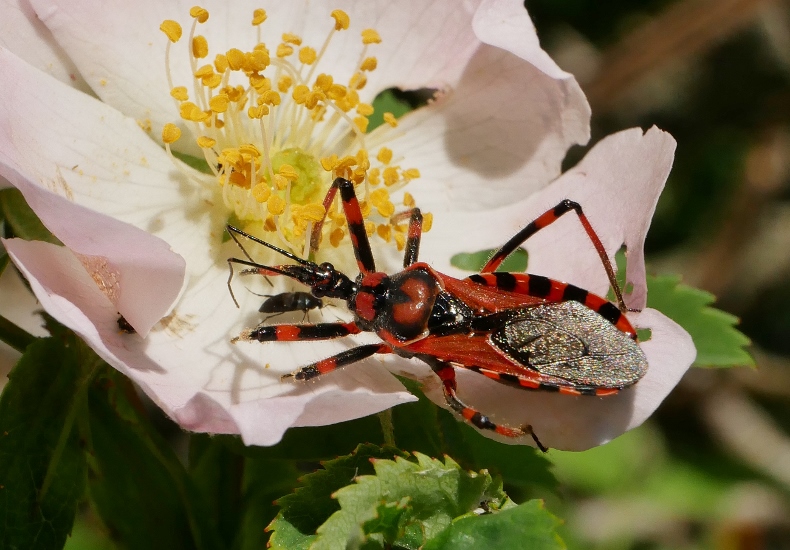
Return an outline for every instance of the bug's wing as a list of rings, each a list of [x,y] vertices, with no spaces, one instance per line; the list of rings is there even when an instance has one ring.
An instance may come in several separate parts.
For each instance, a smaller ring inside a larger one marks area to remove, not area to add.
[[[492,344],[518,363],[543,375],[567,381],[569,385],[602,388],[623,388],[634,384],[645,374],[647,367],[646,357],[636,342],[594,311],[575,301],[549,303],[521,310],[517,315],[491,334]]]

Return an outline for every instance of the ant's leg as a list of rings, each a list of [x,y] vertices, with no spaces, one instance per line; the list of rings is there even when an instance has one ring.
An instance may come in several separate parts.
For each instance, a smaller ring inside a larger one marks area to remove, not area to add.
[[[467,421],[479,429],[490,430],[503,436],[516,438],[526,435],[530,435],[540,450],[544,452],[548,450],[540,441],[532,429],[531,425],[525,425],[520,428],[515,428],[495,423],[475,409],[463,403],[456,395],[457,387],[455,371],[451,364],[429,356],[416,356],[427,363],[442,381],[444,394],[447,404]]]
[[[359,203],[356,196],[353,183],[345,178],[338,177],[334,181],[325,198],[324,203],[325,213],[329,209],[336,193],[339,188],[344,212],[347,222],[354,253],[361,273],[368,273],[376,271],[371,249]],[[317,250],[326,213],[323,218],[312,227],[310,250],[312,254]]]
[[[417,261],[418,257],[422,231],[423,217],[419,208],[412,208],[395,215],[390,219],[391,223],[396,224],[408,218],[409,223],[403,263],[404,269]]]
[[[604,247],[595,231],[584,214],[581,205],[569,199],[565,199],[530,223],[515,235],[495,253],[482,269],[480,273],[489,273],[495,271],[504,260],[529,238],[558,219],[564,214],[572,210],[576,212],[582,225],[598,254],[608,277],[620,310],[624,312],[627,311],[615,273]]]
[[[393,352],[387,344],[381,344],[372,344],[359,346],[303,367],[291,373],[282,376],[282,379],[293,377],[298,380],[308,380],[328,373],[344,366],[358,362],[366,358],[376,354],[385,354]]]

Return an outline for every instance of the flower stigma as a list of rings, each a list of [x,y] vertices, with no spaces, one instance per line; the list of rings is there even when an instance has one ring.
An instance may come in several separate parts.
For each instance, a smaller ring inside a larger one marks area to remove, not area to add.
[[[378,69],[378,59],[367,52],[382,41],[376,29],[362,30],[359,53],[348,57],[348,64],[339,69],[352,68],[352,76],[343,83],[328,72],[317,72],[320,61],[332,47],[332,37],[349,29],[351,19],[343,10],[334,10],[327,22],[327,33],[311,45],[306,38],[287,32],[273,42],[262,41],[267,15],[263,9],[254,10],[252,21],[258,40],[251,50],[233,47],[210,58],[210,44],[198,29],[209,20],[209,11],[197,6],[190,9],[192,23],[187,39],[189,66],[193,78],[189,86],[175,84],[170,67],[170,47],[181,40],[183,32],[179,23],[166,19],[159,27],[168,38],[165,63],[169,89],[184,124],[191,130],[211,170],[231,220],[242,223],[246,229],[305,257],[310,255],[310,236],[313,225],[324,220],[319,245],[336,248],[349,238],[347,224],[338,196],[326,209],[323,201],[335,177],[344,177],[355,184],[367,233],[404,249],[408,227],[397,214],[392,195],[420,176],[418,168],[402,168],[403,159],[385,145],[398,134],[398,120],[390,113],[383,113],[384,124],[368,134],[368,124],[375,107],[360,100],[359,92],[367,83],[367,75]],[[182,137],[178,126],[168,122],[161,133],[167,152],[172,156],[170,145]],[[416,206],[411,194],[403,190],[401,210]],[[431,213],[424,213],[423,231],[430,230]]]

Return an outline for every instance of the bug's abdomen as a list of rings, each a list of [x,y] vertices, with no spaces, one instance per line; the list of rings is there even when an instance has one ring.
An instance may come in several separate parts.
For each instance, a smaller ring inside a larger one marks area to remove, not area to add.
[[[544,304],[520,310],[500,328],[491,333],[490,340],[493,345],[514,361],[541,374],[565,380],[572,386],[576,385],[606,388],[622,388],[632,385],[644,376],[648,366],[644,353],[635,341],[594,311],[575,301]]]

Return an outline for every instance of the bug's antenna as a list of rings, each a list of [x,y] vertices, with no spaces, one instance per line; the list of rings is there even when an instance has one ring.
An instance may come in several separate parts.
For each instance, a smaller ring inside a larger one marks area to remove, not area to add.
[[[242,274],[249,273],[259,273],[263,274],[262,271],[288,276],[288,273],[275,267],[261,265],[255,262],[250,259],[249,261],[236,258],[230,258],[227,260],[230,272],[227,282],[229,292],[237,308],[240,307],[238,302],[232,289],[231,282],[235,274],[233,267],[233,264],[238,264],[250,267],[251,269],[246,269],[242,271]]]
[[[302,265],[314,265],[313,263],[305,260],[287,251],[243,231],[229,224],[227,224],[226,229],[231,237],[236,243],[248,259],[254,263],[250,265],[257,266],[261,264],[255,264],[250,256],[246,251],[234,234],[242,236],[254,242],[262,245],[273,250],[290,259]]]

